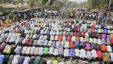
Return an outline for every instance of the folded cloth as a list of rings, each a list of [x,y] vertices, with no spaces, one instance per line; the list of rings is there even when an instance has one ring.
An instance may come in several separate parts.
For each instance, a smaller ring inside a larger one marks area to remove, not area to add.
[[[61,57],[64,53],[64,49],[62,48],[58,48],[59,53],[58,51],[59,55],[61,55]]]

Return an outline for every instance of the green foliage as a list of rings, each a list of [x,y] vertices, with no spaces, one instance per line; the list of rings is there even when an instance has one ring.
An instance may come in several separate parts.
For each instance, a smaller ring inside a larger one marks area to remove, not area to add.
[[[16,0],[16,4],[21,3],[23,6],[24,0]]]
[[[35,0],[28,0],[28,2],[27,2],[30,7],[33,7],[35,2]]]
[[[50,5],[52,5],[54,1],[55,0],[50,0],[49,6]]]
[[[102,7],[108,5],[109,5],[109,0],[88,0],[89,7],[92,8],[99,7],[97,6]]]
[[[41,0],[42,6],[44,6],[48,1],[49,0]]]

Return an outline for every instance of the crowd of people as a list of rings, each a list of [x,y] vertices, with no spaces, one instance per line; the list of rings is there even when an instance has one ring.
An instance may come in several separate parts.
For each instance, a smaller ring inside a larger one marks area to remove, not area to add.
[[[13,22],[12,23],[10,26],[5,27],[0,30],[0,64],[105,64],[110,63],[112,64],[113,60],[113,26],[108,24],[100,23],[97,22],[98,19],[101,22],[105,21],[109,21],[109,19],[108,19],[110,15],[105,13],[105,12],[95,12],[90,13],[77,11],[75,14],[75,18],[73,19],[63,19],[59,18],[55,19],[47,18],[40,18],[39,12],[34,11],[36,12],[32,13],[34,12],[22,12],[17,14],[16,18],[19,18]],[[1,20],[4,21],[8,17],[6,16],[1,16]],[[13,19],[11,18],[9,17],[9,19]],[[0,25],[1,27],[3,24]]]
[[[86,12],[82,11],[78,10],[80,11],[77,10],[75,13],[76,18],[86,19],[89,20],[87,19],[98,20],[100,22],[102,22],[107,24],[110,23],[108,24],[112,23],[113,25],[113,17],[112,19],[113,15],[112,17],[112,12],[108,11],[102,11],[104,10],[100,11],[95,11],[91,12],[87,11]]]

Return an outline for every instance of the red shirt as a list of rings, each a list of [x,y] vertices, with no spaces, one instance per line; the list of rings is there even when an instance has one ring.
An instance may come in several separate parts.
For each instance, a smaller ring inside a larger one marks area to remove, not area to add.
[[[60,41],[61,42],[63,38],[61,35],[59,36],[58,37],[58,41]]]
[[[106,45],[102,45],[101,48],[101,49],[103,52],[107,52],[107,48]]]
[[[72,42],[69,43],[70,47],[70,48],[74,48],[74,43]]]
[[[69,42],[71,42],[71,37],[69,36],[65,39]]]
[[[103,53],[101,51],[97,51],[97,55],[99,60],[102,60],[103,58]]]
[[[94,32],[95,29],[91,28],[90,31],[93,32]]]
[[[113,46],[113,38],[110,38],[111,43]]]

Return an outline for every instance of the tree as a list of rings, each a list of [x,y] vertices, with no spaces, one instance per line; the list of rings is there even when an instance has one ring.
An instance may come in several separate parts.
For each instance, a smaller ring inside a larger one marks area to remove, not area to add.
[[[27,2],[30,7],[32,8],[34,6],[35,0],[28,0]]]
[[[16,2],[17,4],[21,3],[23,7],[24,1],[25,0],[17,0]]]
[[[89,3],[90,8],[101,7],[108,6],[109,4],[109,0],[88,0],[88,5]]]

